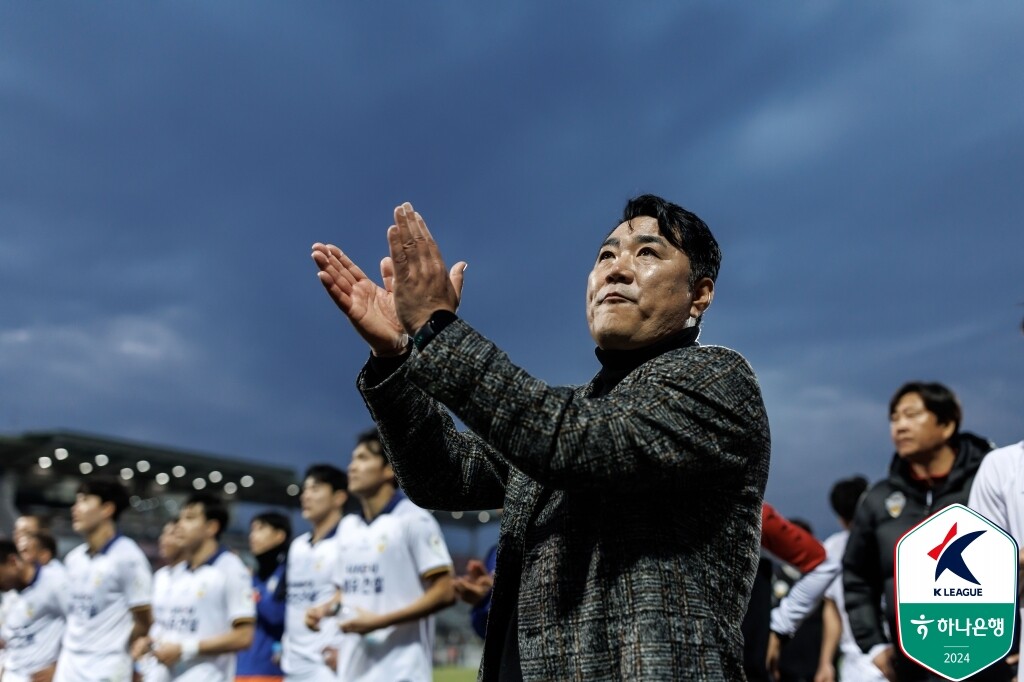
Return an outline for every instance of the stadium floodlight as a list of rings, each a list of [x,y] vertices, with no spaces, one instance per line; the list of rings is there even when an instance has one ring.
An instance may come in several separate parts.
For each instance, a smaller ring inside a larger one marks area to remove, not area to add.
[[[287,487],[287,494],[293,497],[299,495],[300,489],[298,485],[293,483]]]
[[[80,462],[79,469],[82,474],[86,475],[90,474],[93,470],[93,465],[89,462]]]
[[[223,489],[226,494],[231,495],[236,494],[238,487],[234,482],[229,482],[225,484]]]
[[[453,519],[458,520],[462,518],[463,514],[463,512],[459,511],[450,512]]]
[[[52,465],[52,459],[46,456],[41,456],[38,460],[38,466],[42,469],[49,469]]]
[[[239,482],[241,486],[246,488],[250,487],[254,484],[254,480],[252,476],[248,475],[243,475]]]
[[[139,460],[136,465],[137,470],[141,473],[144,473],[149,471],[151,467],[149,462],[145,460]]]
[[[160,485],[165,485],[169,482],[170,478],[168,474],[163,472],[156,474],[155,479],[156,483]]]
[[[130,468],[126,467],[121,469],[120,474],[121,478],[125,480],[129,480],[133,478],[135,472]]]
[[[478,519],[480,523],[486,523],[490,521],[490,516],[489,512],[485,511],[481,511],[478,515]]]
[[[197,490],[201,490],[205,488],[207,484],[206,480],[200,477],[193,479],[193,487]]]
[[[104,466],[109,463],[109,459],[107,455],[101,453],[96,455],[94,459],[96,466],[100,467]]]
[[[57,460],[64,460],[68,458],[69,454],[67,449],[63,448],[56,448],[54,451],[54,455]]]
[[[219,483],[223,479],[223,475],[218,471],[214,470],[208,474],[208,478],[211,483]]]
[[[185,467],[180,465],[176,465],[176,466],[172,468],[172,473],[176,478],[180,478],[185,476],[186,472]]]

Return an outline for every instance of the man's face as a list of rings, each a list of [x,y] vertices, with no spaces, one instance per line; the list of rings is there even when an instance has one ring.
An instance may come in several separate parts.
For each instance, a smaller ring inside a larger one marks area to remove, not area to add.
[[[193,504],[184,507],[175,526],[175,536],[180,544],[183,552],[187,555],[195,553],[206,540],[215,537],[216,529],[216,522],[208,521],[205,515],[205,510],[202,504]]]
[[[15,521],[13,531],[13,538],[16,543],[23,535],[37,534],[40,530],[39,520],[34,516],[20,516]]]
[[[261,521],[257,520],[252,522],[249,535],[249,546],[250,550],[254,556],[259,556],[273,549],[284,542],[286,535],[284,531]]]
[[[177,521],[166,523],[158,541],[158,551],[161,558],[165,561],[172,564],[181,560],[183,551],[181,542],[177,534]]]
[[[312,477],[307,477],[304,482],[300,499],[301,510],[303,518],[314,525],[324,520],[332,511],[341,509],[346,499],[346,493],[342,491],[335,491],[330,484],[316,480]]]
[[[19,553],[24,561],[31,563],[42,563],[42,549],[40,544],[35,535],[29,534],[23,534],[16,537],[15,542]]]
[[[588,279],[587,294],[587,317],[591,335],[600,348],[608,350],[622,350],[642,348],[681,331],[704,310],[702,306],[694,304],[694,296],[689,286],[690,262],[686,254],[673,246],[659,233],[656,218],[643,216],[620,224],[609,236],[599,250],[597,259]],[[710,280],[700,280],[710,286]]]
[[[376,452],[380,445],[375,443],[359,443],[353,451],[351,462],[348,467],[349,485],[349,492],[358,497],[368,497],[376,493],[382,485],[394,479],[393,469],[389,464],[385,464],[384,458]]]
[[[929,456],[934,453],[952,437],[955,427],[955,423],[939,424],[936,415],[927,409],[923,400],[918,393],[907,393],[899,399],[890,418],[891,435],[898,454],[901,458],[916,458],[920,456]]]
[[[78,493],[72,508],[72,526],[74,531],[80,535],[86,536],[94,531],[105,521],[111,518],[113,510],[113,503],[104,503],[99,496]]]

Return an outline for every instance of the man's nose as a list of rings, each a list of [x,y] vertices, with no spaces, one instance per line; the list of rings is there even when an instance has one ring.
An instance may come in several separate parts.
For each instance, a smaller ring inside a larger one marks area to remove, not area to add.
[[[613,259],[606,274],[606,281],[611,282],[627,282],[632,281],[633,277],[632,258],[627,254],[620,254]]]

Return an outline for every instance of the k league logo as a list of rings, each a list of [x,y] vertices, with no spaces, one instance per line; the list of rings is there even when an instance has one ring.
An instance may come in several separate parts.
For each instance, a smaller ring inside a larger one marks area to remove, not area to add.
[[[1014,639],[1014,620],[1016,612],[1018,555],[1016,542],[1000,528],[966,507],[957,503],[939,511],[907,532],[897,544],[895,552],[895,594],[899,645],[909,658],[939,675],[955,681],[962,680],[1005,658]]]

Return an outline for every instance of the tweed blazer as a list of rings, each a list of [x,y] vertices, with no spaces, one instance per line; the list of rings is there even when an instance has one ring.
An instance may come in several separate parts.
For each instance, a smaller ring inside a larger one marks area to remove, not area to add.
[[[588,399],[592,387],[550,387],[513,365],[503,352],[461,320],[456,320],[379,384],[368,367],[357,381],[403,489],[417,505],[440,510],[503,509],[492,602],[479,680],[496,680],[507,628],[517,608],[521,667],[524,680],[743,680],[741,623],[758,561],[762,499],[768,472],[770,445],[768,422],[758,383],[747,361],[728,348],[694,346],[669,351],[637,367],[605,396]],[[472,430],[460,434],[445,406]]]

